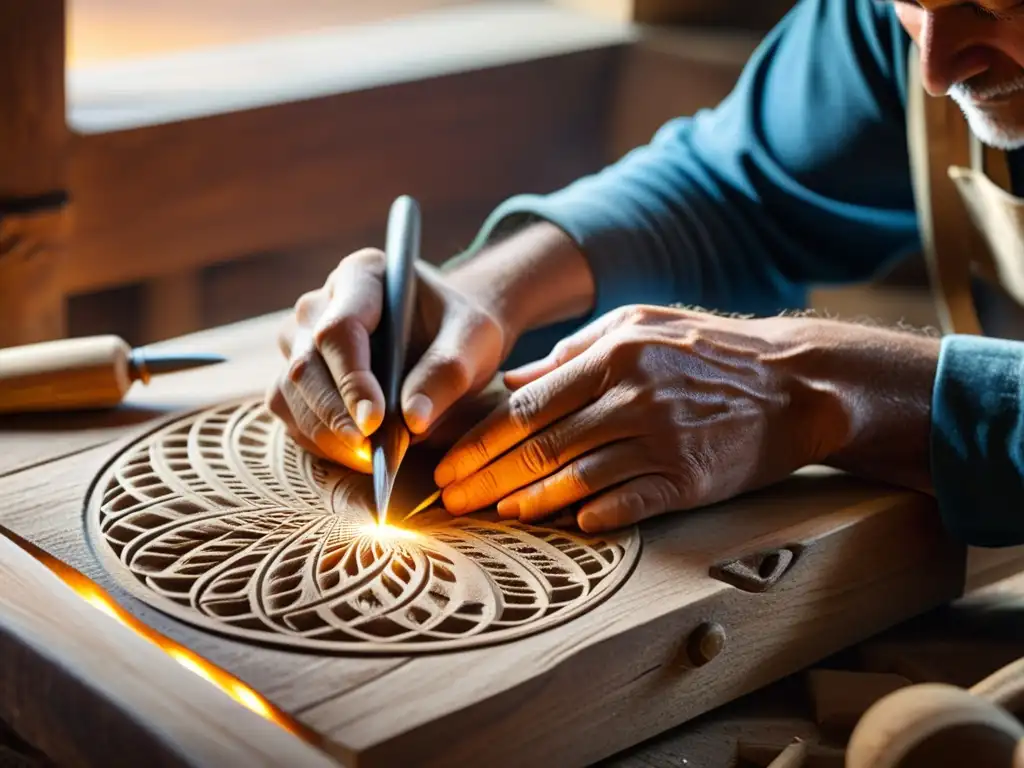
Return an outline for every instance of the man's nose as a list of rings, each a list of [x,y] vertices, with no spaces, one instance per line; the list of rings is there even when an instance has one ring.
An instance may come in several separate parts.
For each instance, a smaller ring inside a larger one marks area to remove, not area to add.
[[[973,25],[960,14],[954,13],[952,8],[944,8],[934,11],[924,11],[919,39],[920,65],[923,86],[931,96],[945,95],[955,83],[964,81],[984,71],[986,67],[977,62],[976,57],[965,57],[963,53],[977,42],[971,38]]]

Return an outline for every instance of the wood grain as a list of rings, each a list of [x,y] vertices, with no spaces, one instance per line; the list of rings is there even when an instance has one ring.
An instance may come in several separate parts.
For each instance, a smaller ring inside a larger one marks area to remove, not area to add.
[[[47,200],[42,207],[18,213],[4,213],[4,201],[0,199],[0,347],[57,339],[65,335],[65,295],[62,288],[62,272],[66,264],[65,253],[68,219],[62,203],[52,204]]]
[[[116,452],[153,425],[148,419],[132,426],[106,427],[119,443],[85,446],[73,456],[19,469],[0,479],[0,521],[98,581],[133,616],[231,672],[325,738],[336,756],[357,756],[363,765],[508,764],[542,760],[573,766],[600,759],[694,717],[959,595],[965,582],[965,552],[946,538],[930,498],[811,468],[776,487],[707,510],[650,521],[642,526],[643,555],[627,582],[598,607],[561,626],[504,645],[427,657],[350,658],[274,650],[203,632],[147,606],[120,587],[86,544],[83,517],[90,486]],[[262,389],[278,372],[271,318],[176,341],[184,347],[227,353],[232,362],[216,371],[195,371],[129,394],[128,406],[174,411]],[[765,562],[782,549],[795,554],[761,592],[711,577],[726,563]],[[70,433],[51,421],[47,435],[37,435],[36,456],[59,455],[58,438]],[[154,715],[143,707],[130,715],[143,721]]]
[[[838,476],[811,473],[769,493],[694,515],[659,522],[644,528],[644,554],[632,578],[607,603],[557,632],[534,637],[490,651],[411,662],[357,690],[304,713],[304,722],[359,751],[372,766],[416,754],[422,765],[456,765],[461,761],[502,763],[502,754],[512,753],[521,761],[549,760],[566,765],[586,764],[706,711],[785,674],[896,621],[912,602],[932,600],[959,580],[956,551],[929,529],[936,522],[928,504],[908,495],[859,497],[865,487]],[[802,558],[772,592],[756,597],[704,576],[713,561],[746,551],[798,542],[805,547]],[[709,663],[694,669],[685,651],[689,635],[711,616],[727,630],[725,650]],[[911,566],[901,545],[886,552],[878,546],[892,535],[923,547],[910,558],[928,560]],[[461,685],[440,687],[437,680],[461,678]],[[855,615],[857,622],[838,622],[835,617]],[[396,703],[393,691],[409,691]],[[429,710],[417,704],[429,694]],[[459,673],[468,667],[474,670],[471,679]]]
[[[731,768],[736,765],[764,768],[796,737],[807,741],[816,754],[823,737],[813,719],[800,679],[795,675],[762,688],[721,707],[596,764],[594,768]],[[841,762],[834,768],[842,768]]]
[[[836,733],[814,721],[824,712],[815,713],[814,678],[832,677],[831,693],[843,712],[853,712],[868,700],[859,695],[847,696],[850,682],[862,692],[884,691],[891,679],[895,688],[906,687],[906,678],[891,675],[897,669],[915,683],[939,683],[971,690],[989,697],[993,690],[1019,691],[1019,660],[1024,654],[1024,579],[1019,575],[897,626],[823,662],[820,668],[793,675],[600,763],[600,768],[674,768],[681,765],[730,766],[738,756],[740,765],[766,767],[790,739],[801,738],[810,745],[807,768],[843,768],[848,732]],[[997,684],[1009,674],[1011,685],[1004,687]],[[1019,714],[1012,705],[1008,711]],[[975,765],[977,760],[961,763]]]
[[[110,451],[101,446],[52,463],[45,467],[26,471],[0,479],[0,491],[5,500],[0,506],[0,522],[94,580],[111,594],[116,602],[147,625],[188,647],[213,663],[230,671],[286,711],[330,697],[370,679],[402,663],[402,659],[358,660],[304,655],[263,648],[255,658],[249,644],[220,638],[188,627],[135,600],[107,574],[85,543],[82,503],[91,481],[109,459]]]
[[[0,347],[60,337],[64,331],[64,297],[58,280],[63,261],[66,226],[65,213],[68,133],[65,121],[65,90],[64,63],[65,13],[63,0],[41,0],[29,3],[6,0],[0,3]]]
[[[308,766],[322,768],[337,764],[281,727],[272,727],[197,676],[182,673],[181,668],[156,646],[118,624],[78,596],[55,575],[4,535],[0,535],[0,572],[5,588],[0,607],[0,653],[4,660],[4,686],[0,687],[0,706],[12,728],[63,766],[104,765],[137,765],[142,755],[149,766],[200,766],[217,765]],[[149,713],[145,720],[125,715],[135,711]]]
[[[146,281],[144,288],[144,310],[142,334],[147,344],[184,335],[203,327],[201,314],[203,289],[200,270],[183,270]]]
[[[798,738],[809,744],[807,768],[844,768],[848,728],[828,728],[829,712],[841,713],[844,721],[886,688],[907,688],[907,679],[887,673],[865,672],[872,669],[907,669],[916,683],[940,683],[989,692],[1000,679],[999,668],[1010,664],[1002,674],[1013,673],[1013,665],[1024,653],[1024,581],[1018,576],[893,628],[823,662],[822,667],[790,676],[602,762],[598,768],[672,768],[683,765],[708,766],[731,766],[738,757],[741,766],[768,766],[790,739]],[[826,678],[830,678],[825,697],[840,707],[823,711],[813,695]],[[825,714],[824,727],[817,721]],[[849,696],[851,682],[856,691]]]
[[[0,6],[0,148],[0,201],[29,198],[64,190],[66,168],[67,130],[65,119],[65,2],[61,0],[38,0],[28,3],[4,0]]]
[[[229,260],[237,256],[341,238],[350,231],[362,235],[371,223],[383,222],[389,204],[398,192],[414,195],[422,202],[426,230],[435,212],[484,203],[494,205],[517,191],[553,189],[599,163],[599,134],[604,98],[597,86],[608,77],[615,59],[614,49],[604,49],[380,88],[132,130],[76,137],[69,184],[76,201],[74,259],[64,274],[66,291],[83,292]]]
[[[418,466],[415,455],[404,463],[392,499],[395,521],[383,528],[375,520],[371,478],[315,458],[296,445],[260,400],[243,399],[165,423],[115,458],[90,495],[87,521],[90,539],[109,571],[135,596],[190,624],[256,644],[330,653],[403,655],[460,650],[505,642],[549,629],[599,605],[627,579],[640,553],[640,537],[635,527],[597,537],[546,525],[534,526],[489,517],[455,518],[435,506],[406,523],[401,516],[423,503],[424,491],[407,493],[409,471],[425,475],[427,483],[413,478],[413,485],[433,490],[433,463]]]
[[[574,765],[604,756],[748,691],[956,592],[956,557],[934,536],[936,521],[927,505],[908,495],[881,496],[841,477],[811,477],[761,498],[673,522],[665,519],[645,532],[645,558],[624,588],[602,606],[562,629],[496,648],[429,659],[332,659],[260,649],[198,632],[139,604],[115,585],[83,544],[80,519],[87,487],[109,456],[109,448],[100,447],[54,465],[0,479],[1,520],[93,577],[137,617],[235,674],[345,750],[360,751],[369,765],[415,754],[427,765],[496,753],[553,754]],[[779,591],[755,596],[699,576],[713,559],[800,537],[810,554],[780,582]],[[686,636],[711,614],[728,629],[727,646],[717,659],[694,671],[679,655]],[[855,628],[838,623],[834,617],[854,612],[860,618]],[[772,617],[788,630],[765,635],[764,623]],[[880,552],[877,542],[914,541],[913,552],[894,544]],[[565,733],[578,733],[587,747],[565,743]],[[517,741],[528,719],[530,744]],[[426,710],[415,704],[424,696],[431,702]],[[627,722],[620,722],[622,711],[632,712]]]
[[[618,49],[633,37],[630,28],[588,19],[530,0],[478,3],[447,9],[441,0],[403,3],[397,17],[382,24],[327,28],[293,17],[270,34],[266,25],[254,40],[139,59],[65,67],[65,4],[60,1],[0,4],[0,236],[0,346],[61,337],[66,331],[64,304],[69,296],[150,280],[154,302],[145,317],[145,342],[196,329],[202,322],[194,270],[249,255],[361,237],[384,218],[387,202],[403,191],[419,197],[429,217],[471,208],[477,217],[515,191],[552,189],[598,167],[606,82]],[[59,215],[67,198],[75,200],[74,218]],[[463,247],[474,233],[461,229],[456,235]],[[326,17],[337,18],[338,9],[320,8]]]

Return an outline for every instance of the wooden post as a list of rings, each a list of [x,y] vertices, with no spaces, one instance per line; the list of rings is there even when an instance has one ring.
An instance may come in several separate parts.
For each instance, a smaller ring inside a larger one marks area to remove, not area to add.
[[[200,270],[196,268],[174,273],[149,280],[144,283],[142,319],[142,337],[138,343],[149,344],[202,330],[202,283]]]
[[[62,337],[65,332],[64,298],[59,280],[64,244],[68,131],[65,118],[65,0],[0,0],[0,347]]]

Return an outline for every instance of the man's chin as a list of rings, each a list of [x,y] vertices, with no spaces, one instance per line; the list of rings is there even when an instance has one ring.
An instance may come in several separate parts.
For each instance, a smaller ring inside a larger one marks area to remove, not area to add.
[[[1024,127],[1006,127],[985,119],[972,120],[969,115],[968,122],[971,132],[984,144],[995,149],[1005,151],[1013,151],[1024,147]]]
[[[994,116],[990,111],[975,103],[954,97],[964,114],[971,132],[984,144],[998,150],[1011,151],[1024,147],[1024,124],[1017,120]]]

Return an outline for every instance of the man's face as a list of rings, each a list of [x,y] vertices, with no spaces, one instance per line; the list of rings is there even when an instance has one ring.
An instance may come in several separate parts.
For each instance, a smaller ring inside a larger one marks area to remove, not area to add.
[[[920,50],[923,85],[932,96],[950,95],[962,109],[972,130],[981,141],[994,147],[1008,150],[1024,146],[1024,0],[895,0],[896,16]]]

